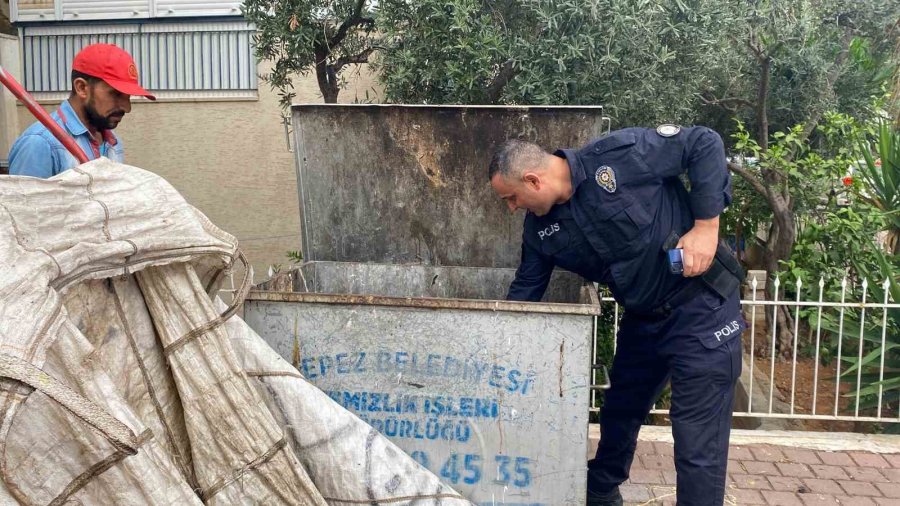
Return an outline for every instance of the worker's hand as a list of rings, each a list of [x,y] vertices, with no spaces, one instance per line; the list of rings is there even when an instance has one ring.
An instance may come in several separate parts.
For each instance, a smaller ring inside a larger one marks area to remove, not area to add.
[[[676,247],[683,249],[683,276],[692,277],[701,275],[709,269],[714,259],[718,242],[719,217],[714,218],[703,220],[697,219],[693,228],[681,237]]]

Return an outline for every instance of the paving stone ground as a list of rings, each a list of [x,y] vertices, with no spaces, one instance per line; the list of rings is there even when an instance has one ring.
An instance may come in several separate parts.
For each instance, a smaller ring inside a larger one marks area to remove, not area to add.
[[[860,451],[825,451],[767,444],[732,445],[729,454],[726,505],[806,506],[815,505],[878,506],[900,506],[900,453],[889,454]],[[628,481],[620,489],[627,505],[658,506],[675,504],[675,472],[672,444],[658,441],[639,441]]]

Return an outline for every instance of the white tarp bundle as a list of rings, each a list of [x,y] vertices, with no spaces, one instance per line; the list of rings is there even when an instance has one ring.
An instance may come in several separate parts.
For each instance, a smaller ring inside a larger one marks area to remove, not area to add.
[[[145,171],[100,159],[47,180],[0,176],[0,389],[0,504],[226,504],[470,504],[393,444],[307,382],[225,306],[214,299],[222,278],[242,260],[235,238],[219,230],[162,179]]]

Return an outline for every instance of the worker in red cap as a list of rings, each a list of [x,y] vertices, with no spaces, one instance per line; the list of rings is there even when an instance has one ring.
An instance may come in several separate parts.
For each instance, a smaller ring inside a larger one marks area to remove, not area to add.
[[[137,65],[126,51],[112,44],[94,44],[84,47],[75,57],[72,65],[71,80],[72,87],[70,95],[51,116],[73,138],[91,160],[104,156],[116,162],[124,162],[124,153],[121,141],[113,132],[125,115],[131,111],[131,95],[143,96],[155,101],[154,96],[139,85]],[[27,129],[15,142],[9,154],[9,174],[48,178],[80,164],[44,126],[36,122]]]

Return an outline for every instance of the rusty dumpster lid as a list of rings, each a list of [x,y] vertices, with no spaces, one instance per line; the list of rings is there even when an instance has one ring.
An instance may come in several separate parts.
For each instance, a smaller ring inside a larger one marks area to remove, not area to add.
[[[516,267],[519,263],[523,213],[510,214],[505,204],[492,193],[487,177],[487,169],[493,150],[509,137],[529,139],[549,150],[580,146],[609,129],[601,106],[449,106],[309,104],[292,106],[292,113],[301,219],[304,260],[470,266],[475,267]]]

